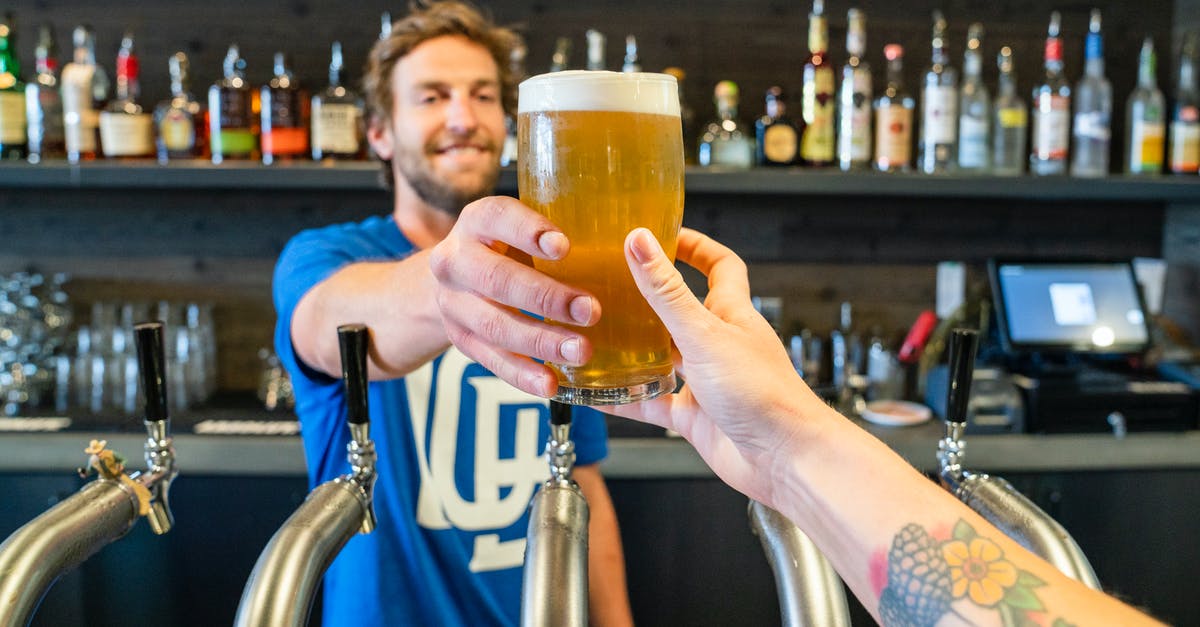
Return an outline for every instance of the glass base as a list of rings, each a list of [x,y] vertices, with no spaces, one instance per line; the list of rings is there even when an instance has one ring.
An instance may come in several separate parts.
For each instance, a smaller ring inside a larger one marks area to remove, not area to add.
[[[649,400],[674,391],[676,384],[675,374],[672,372],[644,382],[629,386],[598,388],[581,388],[560,385],[551,400],[566,404],[590,406],[621,405]]]

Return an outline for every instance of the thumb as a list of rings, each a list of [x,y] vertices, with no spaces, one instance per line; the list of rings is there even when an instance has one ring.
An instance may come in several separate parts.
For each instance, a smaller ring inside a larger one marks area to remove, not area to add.
[[[688,335],[687,327],[711,315],[701,302],[695,297],[652,233],[647,228],[636,228],[628,235],[625,242],[627,264],[640,291],[667,328],[677,344]]]

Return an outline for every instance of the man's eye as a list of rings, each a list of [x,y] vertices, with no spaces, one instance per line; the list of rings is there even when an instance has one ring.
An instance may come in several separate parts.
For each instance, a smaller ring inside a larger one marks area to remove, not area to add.
[[[497,96],[492,93],[479,93],[476,98],[482,102],[494,102],[497,100]]]
[[[418,100],[419,104],[433,104],[438,101],[439,97],[436,93],[428,93],[420,96]]]

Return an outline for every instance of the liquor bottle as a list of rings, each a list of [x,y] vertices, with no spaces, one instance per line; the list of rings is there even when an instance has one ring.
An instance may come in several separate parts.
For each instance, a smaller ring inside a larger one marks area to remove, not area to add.
[[[957,150],[957,135],[958,77],[956,69],[950,65],[946,49],[946,37],[947,23],[941,11],[934,10],[933,17],[931,64],[924,75],[921,105],[921,124],[919,142],[918,169],[925,174],[945,173],[953,169]]]
[[[958,170],[970,173],[982,173],[990,170],[990,136],[991,104],[990,95],[982,77],[982,49],[983,25],[977,22],[968,27],[968,42],[964,57],[963,79],[958,106]]]
[[[773,86],[767,90],[765,98],[765,115],[756,121],[756,164],[766,166],[788,166],[798,163],[800,133],[786,111],[786,99],[780,86]]]
[[[363,104],[357,93],[343,85],[344,66],[341,44],[335,41],[331,47],[331,62],[329,68],[329,85],[324,91],[313,96],[311,108],[312,140],[312,159],[317,160],[353,160],[362,158],[362,127]]]
[[[185,53],[181,51],[168,58],[168,67],[170,79],[171,98],[160,103],[156,108],[154,116],[154,123],[156,130],[156,147],[159,162],[164,163],[170,160],[195,158],[204,156],[204,139],[203,126],[204,110],[203,105],[194,98],[189,89],[190,64]]]
[[[212,163],[219,164],[226,159],[257,159],[258,146],[256,122],[252,110],[252,92],[245,77],[245,61],[240,56],[238,45],[230,45],[223,63],[223,78],[210,86],[208,91],[209,137]]]
[[[604,34],[594,29],[589,29],[585,34],[587,45],[587,70],[606,70],[605,55],[606,38]]]
[[[1191,36],[1186,40],[1181,52],[1176,97],[1172,115],[1170,133],[1171,142],[1169,168],[1172,173],[1183,174],[1196,174],[1200,169],[1200,94],[1197,90],[1194,71],[1195,37]]]
[[[641,67],[638,55],[638,47],[636,39],[634,35],[631,34],[626,36],[625,54],[622,67],[622,72],[630,73],[641,72]]]
[[[65,144],[68,161],[72,163],[96,158],[102,153],[98,129],[99,113],[108,99],[109,79],[103,69],[96,64],[94,34],[89,26],[83,25],[75,28],[73,34],[74,52],[72,62],[64,66],[61,78],[61,94]]]
[[[1165,124],[1165,98],[1156,83],[1156,58],[1152,39],[1148,37],[1144,40],[1139,59],[1138,84],[1128,98],[1126,125],[1126,151],[1125,170],[1127,174],[1157,174],[1162,172],[1164,156]]]
[[[392,30],[393,22],[391,15],[389,11],[384,11],[381,15],[379,40],[387,39],[390,35]]]
[[[518,127],[515,112],[508,112],[505,117],[505,126],[506,132],[500,158],[501,166],[515,165],[518,161]],[[527,55],[527,49],[523,43],[518,43],[512,47],[509,60],[510,71],[515,81],[520,82],[525,76],[525,59]]]
[[[1101,29],[1101,12],[1094,8],[1091,13],[1089,29],[1085,45],[1085,73],[1077,85],[1074,100],[1073,135],[1073,146],[1070,172],[1073,177],[1102,177],[1108,175],[1111,139],[1112,87],[1104,75],[1105,67]]]
[[[57,70],[56,48],[53,27],[49,24],[43,24],[39,29],[38,43],[35,52],[36,79],[26,84],[25,101],[28,143],[28,159],[32,164],[51,158],[62,158],[66,156],[63,123],[62,103]]]
[[[831,334],[832,382],[840,394],[848,386],[850,377],[862,373],[864,362],[862,339],[853,327],[852,306],[850,302],[842,302],[839,309],[839,325]]]
[[[695,112],[685,96],[684,81],[687,73],[681,68],[672,66],[663,69],[662,73],[673,76],[677,83],[683,141],[685,146],[693,146],[696,132]],[[685,163],[690,164],[696,164],[696,153],[689,149],[685,153]]]
[[[1033,90],[1032,105],[1033,115],[1032,148],[1030,156],[1030,172],[1036,175],[1059,175],[1067,173],[1068,146],[1070,131],[1071,89],[1063,74],[1062,43],[1060,37],[1061,15],[1055,10],[1051,15],[1044,55],[1045,79]]]
[[[152,158],[155,152],[152,115],[144,110],[138,101],[139,91],[139,72],[138,59],[134,51],[134,39],[130,32],[123,36],[116,63],[116,96],[99,115],[99,129],[105,157],[120,159]]]
[[[17,58],[13,25],[14,21],[11,14],[6,14],[0,24],[0,159],[25,159],[28,150],[27,123],[25,101],[25,84],[21,79],[19,62]]]
[[[802,115],[805,126],[801,138],[801,157],[806,165],[817,167],[831,165],[835,160],[834,70],[827,56],[828,44],[828,32],[826,20],[823,14],[823,0],[814,0],[812,12],[809,17],[808,49],[810,53],[803,70],[803,86]]]
[[[309,155],[308,98],[287,66],[285,56],[281,51],[274,54],[274,76],[261,90],[261,142],[262,162],[267,165],[282,161],[288,161]]]
[[[912,158],[912,131],[915,102],[911,95],[905,90],[903,72],[903,47],[898,44],[890,44],[884,47],[884,53],[887,60],[887,86],[875,103],[875,133],[874,166],[876,170],[887,172],[910,171]]]
[[[1020,175],[1024,171],[1026,159],[1026,139],[1028,127],[1028,117],[1026,105],[1017,92],[1013,58],[1011,47],[1003,46],[997,60],[999,72],[998,94],[994,105],[991,166],[992,174],[1008,176]]]
[[[745,130],[745,126],[737,118],[738,96],[738,86],[732,81],[721,81],[715,87],[714,96],[717,112],[717,119],[709,123],[700,140],[699,153],[699,165],[704,166],[722,166],[734,168],[748,168],[752,165],[754,147]]]
[[[848,56],[847,63],[843,66],[839,96],[837,150],[839,165],[842,170],[868,168],[871,160],[871,135],[872,79],[869,66],[863,57],[866,49],[865,18],[863,12],[851,8],[848,12],[848,27],[846,44]]]
[[[558,37],[552,57],[549,72],[557,72],[569,69],[569,61],[571,49],[571,40],[566,37]]]

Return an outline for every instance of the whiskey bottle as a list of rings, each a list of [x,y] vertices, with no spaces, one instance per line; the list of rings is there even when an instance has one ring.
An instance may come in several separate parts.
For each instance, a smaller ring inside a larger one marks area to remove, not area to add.
[[[1125,170],[1127,174],[1157,174],[1162,172],[1164,156],[1165,124],[1165,104],[1163,95],[1156,85],[1156,58],[1152,39],[1148,36],[1144,41],[1139,57],[1138,85],[1129,96],[1127,105],[1126,156]]]
[[[968,30],[968,42],[964,57],[963,82],[960,90],[958,129],[958,167],[960,171],[971,173],[984,173],[990,168],[990,134],[991,106],[990,95],[982,77],[982,49],[983,27],[981,23],[972,23]]]
[[[1045,79],[1034,89],[1032,106],[1033,114],[1032,147],[1030,158],[1030,172],[1036,175],[1061,175],[1067,172],[1068,145],[1070,132],[1071,88],[1063,75],[1062,44],[1060,37],[1061,15],[1055,10],[1051,15],[1044,55]]]
[[[872,81],[870,69],[864,58],[866,43],[865,18],[862,12],[851,8],[848,12],[848,27],[846,44],[848,56],[847,63],[843,66],[839,96],[837,150],[839,165],[842,170],[862,169],[869,166],[871,158],[871,135]]]
[[[132,34],[126,33],[122,40],[116,63],[116,96],[99,115],[99,129],[105,157],[117,159],[136,159],[153,157],[155,152],[152,117],[138,102],[139,88],[139,72],[138,59],[134,51],[134,40]]]
[[[242,160],[258,158],[257,124],[252,111],[252,93],[245,76],[245,61],[240,56],[238,45],[230,45],[223,63],[223,78],[210,86],[208,91],[209,135],[212,162],[217,165],[228,159]]]
[[[329,84],[324,91],[313,96],[311,109],[312,139],[312,159],[317,160],[352,160],[362,158],[362,126],[363,104],[358,94],[343,84],[344,65],[341,44],[335,41],[331,47],[331,60],[329,68]]]
[[[1181,174],[1196,174],[1200,167],[1200,94],[1197,89],[1194,71],[1194,59],[1196,40],[1194,35],[1186,39],[1181,51],[1176,96],[1170,125],[1170,151],[1169,168],[1172,173]]]
[[[11,14],[6,14],[0,22],[0,159],[23,159],[27,157],[28,143],[25,98],[25,84],[21,79],[20,67],[15,48],[14,20]]]
[[[754,147],[745,130],[745,126],[737,119],[738,95],[738,86],[732,81],[721,81],[715,86],[714,97],[717,113],[717,119],[709,123],[700,140],[699,153],[699,165],[704,166],[721,166],[733,168],[748,168],[752,165]]]
[[[1016,89],[1016,78],[1011,47],[1005,46],[1001,50],[997,58],[999,73],[998,92],[994,107],[992,145],[992,173],[996,175],[1011,176],[1023,174],[1026,160],[1026,138],[1028,127],[1028,116],[1026,106]]]
[[[1073,177],[1102,177],[1108,175],[1111,137],[1112,93],[1111,85],[1104,75],[1105,67],[1101,29],[1101,14],[1097,8],[1091,12],[1088,36],[1085,45],[1085,74],[1077,84],[1074,102],[1073,131],[1072,135],[1073,143],[1070,172]]]
[[[59,80],[56,73],[57,65],[55,40],[53,28],[50,24],[43,24],[39,29],[38,42],[35,51],[35,65],[36,77],[26,85],[25,103],[28,143],[28,161],[34,163],[53,158],[62,158],[66,156],[63,126],[63,116]]]
[[[903,75],[903,47],[898,44],[889,44],[883,49],[887,60],[887,87],[875,102],[875,148],[874,166],[876,170],[887,172],[910,171],[912,158],[912,132],[915,101],[905,89]]]
[[[812,12],[809,17],[808,49],[809,55],[803,69],[803,86],[802,115],[804,126],[801,142],[801,157],[805,164],[816,167],[831,165],[835,158],[835,104],[834,70],[828,58],[828,29],[823,10],[823,0],[814,0]]]
[[[198,158],[204,155],[204,134],[197,129],[203,129],[204,106],[194,98],[189,89],[190,65],[186,54],[180,50],[168,59],[168,67],[170,79],[171,98],[161,103],[156,107],[154,122],[156,130],[156,147],[159,162],[165,163],[170,160]]]
[[[97,158],[101,153],[101,144],[99,136],[99,112],[108,98],[109,80],[103,69],[96,64],[94,34],[89,26],[82,25],[75,28],[73,34],[74,52],[72,62],[64,66],[61,78],[61,95],[63,114],[64,140],[68,161],[72,163]]]
[[[946,173],[954,168],[957,151],[957,134],[958,78],[956,69],[950,65],[946,49],[946,37],[947,23],[941,11],[933,11],[932,56],[931,64],[925,73],[922,93],[918,167],[921,172],[928,174]]]
[[[261,146],[263,163],[269,165],[281,161],[288,161],[308,155],[308,98],[287,66],[285,55],[278,51],[274,56],[274,76],[261,90]]]
[[[766,91],[765,114],[756,121],[756,164],[766,166],[786,166],[795,165],[798,161],[799,133],[795,125],[786,112],[786,101],[782,88],[774,85]]]

